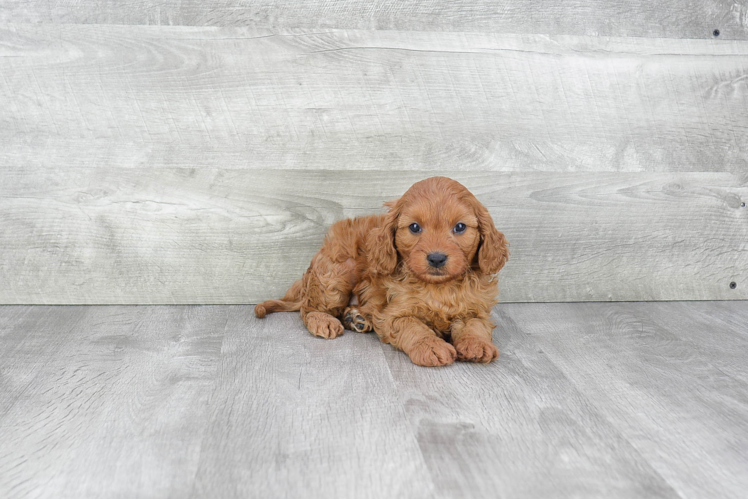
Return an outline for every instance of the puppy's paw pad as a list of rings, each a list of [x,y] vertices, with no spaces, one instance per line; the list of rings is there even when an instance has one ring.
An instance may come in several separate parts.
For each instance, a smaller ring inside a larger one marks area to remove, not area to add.
[[[319,312],[307,313],[306,320],[306,325],[308,329],[313,335],[324,338],[331,339],[343,334],[344,330],[342,323],[336,318],[328,314]]]
[[[413,363],[422,366],[442,366],[450,364],[454,362],[456,358],[456,351],[452,345],[436,337],[430,337],[423,340],[414,346],[409,355]]]
[[[347,329],[361,333],[369,332],[373,330],[372,326],[370,324],[358,310],[353,308],[347,308],[345,312],[344,311],[343,323]]]
[[[457,353],[457,358],[461,361],[465,361],[483,363],[488,363],[498,358],[499,352],[494,344],[481,338],[468,336],[460,338],[455,344]]]

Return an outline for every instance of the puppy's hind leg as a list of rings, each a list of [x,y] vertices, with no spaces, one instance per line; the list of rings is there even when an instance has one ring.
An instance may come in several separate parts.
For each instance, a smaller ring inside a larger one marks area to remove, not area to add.
[[[325,338],[334,338],[344,333],[344,327],[338,318],[342,315],[344,309],[348,304],[351,291],[355,283],[355,262],[351,259],[341,262],[335,262],[320,252],[313,260],[311,265],[304,277],[304,295],[301,306],[301,316],[307,328],[313,335]]]
[[[361,333],[371,332],[373,328],[371,321],[367,320],[365,315],[354,305],[346,308],[343,314],[343,324],[349,330]]]

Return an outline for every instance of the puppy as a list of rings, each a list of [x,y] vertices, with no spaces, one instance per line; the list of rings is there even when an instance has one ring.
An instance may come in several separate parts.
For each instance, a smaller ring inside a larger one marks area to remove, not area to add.
[[[496,326],[490,320],[490,313],[498,298],[498,273],[509,257],[508,244],[503,234],[497,230],[487,209],[460,183],[445,177],[433,177],[414,184],[400,199],[386,203],[389,213],[342,220],[333,224],[303,277],[293,284],[282,299],[265,301],[255,307],[256,317],[263,318],[267,313],[299,310],[304,323],[312,334],[325,338],[338,337],[346,328],[359,332],[375,331],[381,340],[405,352],[416,365],[437,366],[451,364],[455,359],[485,363],[495,360],[499,353],[492,341],[492,331]]]

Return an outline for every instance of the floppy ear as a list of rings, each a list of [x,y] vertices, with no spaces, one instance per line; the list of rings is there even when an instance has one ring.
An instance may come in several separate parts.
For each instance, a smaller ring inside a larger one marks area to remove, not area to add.
[[[376,274],[385,275],[389,275],[393,273],[397,265],[397,251],[394,244],[395,234],[397,227],[397,220],[399,216],[399,200],[384,203],[384,205],[390,209],[384,219],[383,225],[372,230],[367,237],[366,242],[366,249],[368,258]]]
[[[474,206],[478,220],[479,228],[481,239],[476,257],[481,271],[485,274],[496,274],[503,268],[509,258],[508,243],[503,233],[497,230],[487,209],[475,199]]]

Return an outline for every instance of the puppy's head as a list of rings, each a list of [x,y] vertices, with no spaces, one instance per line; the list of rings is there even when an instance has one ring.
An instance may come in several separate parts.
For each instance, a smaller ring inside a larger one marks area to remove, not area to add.
[[[461,184],[445,177],[434,177],[416,183],[398,200],[386,204],[390,209],[382,226],[371,233],[367,241],[367,248],[376,272],[385,275],[393,273],[400,258],[412,273],[424,282],[433,283],[443,283],[463,275],[472,267],[485,274],[495,274],[503,267],[509,255],[504,235],[496,229],[486,208]]]

